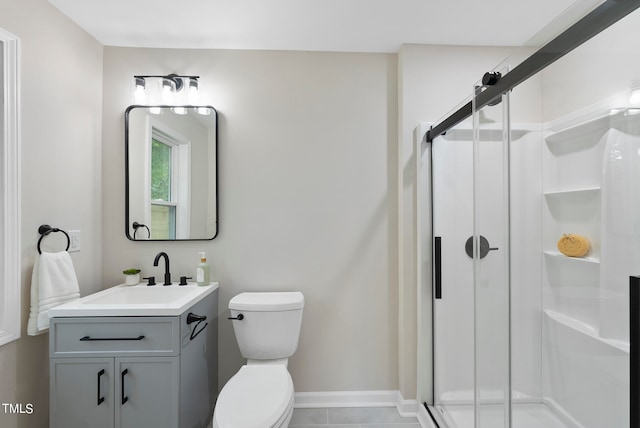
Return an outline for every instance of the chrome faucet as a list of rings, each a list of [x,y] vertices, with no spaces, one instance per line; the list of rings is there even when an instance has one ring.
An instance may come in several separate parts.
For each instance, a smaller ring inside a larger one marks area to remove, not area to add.
[[[165,265],[164,284],[162,285],[170,285],[172,284],[171,279],[169,260],[169,259],[168,255],[164,252],[159,252],[155,257],[154,261],[153,266],[158,266],[159,261],[161,257],[164,257],[165,261]]]

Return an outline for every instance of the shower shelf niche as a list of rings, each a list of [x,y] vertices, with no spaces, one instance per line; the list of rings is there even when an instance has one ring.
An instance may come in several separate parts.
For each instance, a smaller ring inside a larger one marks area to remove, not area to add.
[[[564,121],[559,120],[547,125],[543,147],[543,264],[544,268],[543,309],[547,314],[558,314],[552,319],[568,321],[570,325],[589,326],[589,337],[597,336],[600,326],[600,312],[599,305],[601,265],[602,168],[607,133],[618,116],[611,116],[608,111],[593,112],[589,117],[581,116],[582,122],[576,117]],[[557,251],[557,242],[561,235],[575,233],[589,238],[591,248],[585,257],[568,257]]]
[[[583,188],[579,188],[563,190],[545,191],[544,194],[545,196],[550,198],[557,197],[565,197],[578,196],[582,195],[586,197],[593,196],[591,195],[596,195],[600,192],[601,188],[599,187],[587,187]]]
[[[616,273],[628,270],[629,261],[616,252],[631,245],[636,215],[640,208],[632,204],[634,188],[631,183],[637,182],[637,176],[630,175],[635,169],[631,166],[637,161],[640,151],[640,109],[599,108],[581,112],[547,123],[545,127],[545,142],[542,146],[543,154],[543,304],[544,310],[554,322],[570,326],[574,332],[579,332],[619,350],[627,350],[624,326],[628,324],[624,315],[625,287],[624,275]],[[589,238],[592,247],[586,258],[566,257],[556,250],[556,242],[563,233],[576,233]],[[619,210],[612,211],[608,208],[613,203],[621,204]],[[576,337],[585,346],[590,342]],[[577,326],[590,326],[588,330]]]
[[[640,113],[640,109],[616,108],[606,108],[582,118],[568,119],[561,119],[555,124],[548,127],[550,132],[545,138],[548,145],[566,145],[570,142],[581,142],[585,146],[597,143],[597,141],[608,129],[617,127],[623,124]]]
[[[570,264],[575,263],[576,265],[585,264],[596,264],[596,265],[600,263],[600,258],[591,256],[583,257],[569,257],[564,255],[557,251],[544,251],[545,256],[555,258],[553,259],[565,261]]]

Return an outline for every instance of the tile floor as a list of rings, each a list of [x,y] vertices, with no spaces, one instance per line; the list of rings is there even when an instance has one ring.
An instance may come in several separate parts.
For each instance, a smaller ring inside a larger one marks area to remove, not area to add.
[[[295,408],[288,428],[420,428],[420,425],[416,417],[401,417],[395,407],[366,407],[362,408]]]

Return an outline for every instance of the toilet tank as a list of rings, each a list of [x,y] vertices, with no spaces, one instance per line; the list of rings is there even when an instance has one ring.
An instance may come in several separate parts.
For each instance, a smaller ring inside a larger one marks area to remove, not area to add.
[[[229,303],[229,307],[232,317],[236,318],[242,315],[241,320],[232,320],[236,339],[243,357],[253,360],[272,360],[289,358],[297,349],[304,303],[304,295],[300,292],[246,292],[233,297]]]

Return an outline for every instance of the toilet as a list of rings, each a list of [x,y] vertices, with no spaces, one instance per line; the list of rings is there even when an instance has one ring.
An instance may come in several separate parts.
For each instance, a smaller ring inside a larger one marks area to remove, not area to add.
[[[287,369],[288,359],[297,349],[305,297],[301,292],[246,292],[233,297],[229,303],[235,336],[242,355],[248,360],[233,377],[225,384],[216,402],[213,419],[213,428],[287,428],[292,415],[294,399],[294,385]]]

